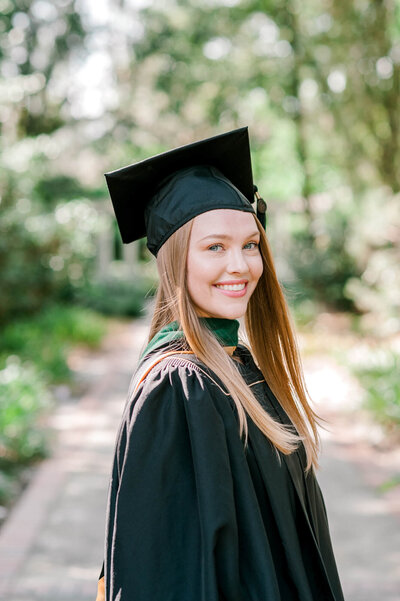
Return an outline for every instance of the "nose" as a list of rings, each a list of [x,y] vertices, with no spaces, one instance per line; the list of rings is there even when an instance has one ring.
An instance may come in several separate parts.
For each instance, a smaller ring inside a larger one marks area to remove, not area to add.
[[[227,268],[227,273],[236,273],[243,274],[248,273],[248,266],[246,258],[244,255],[242,248],[235,248],[230,250]]]

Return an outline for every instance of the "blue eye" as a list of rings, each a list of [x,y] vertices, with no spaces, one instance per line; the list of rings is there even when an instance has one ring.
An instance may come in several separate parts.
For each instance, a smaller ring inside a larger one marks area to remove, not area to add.
[[[224,245],[220,243],[216,243],[207,247],[207,250],[214,252],[220,252],[224,250]],[[248,250],[253,250],[258,249],[259,245],[257,242],[247,242],[243,247],[243,249]]]

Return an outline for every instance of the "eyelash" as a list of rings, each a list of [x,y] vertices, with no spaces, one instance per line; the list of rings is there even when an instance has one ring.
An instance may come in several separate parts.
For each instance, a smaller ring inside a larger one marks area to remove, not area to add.
[[[251,249],[247,249],[249,250],[253,250],[259,247],[259,243],[255,242],[249,242],[243,247],[245,247],[251,244],[254,245]],[[213,251],[214,248],[218,247],[222,249],[224,245],[220,244],[214,244],[210,246],[209,246],[207,250]]]

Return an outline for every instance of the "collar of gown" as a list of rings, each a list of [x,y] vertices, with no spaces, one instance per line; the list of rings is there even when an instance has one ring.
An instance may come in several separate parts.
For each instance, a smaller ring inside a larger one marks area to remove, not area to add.
[[[239,322],[235,320],[216,318],[203,317],[199,319],[208,329],[212,331],[221,344],[226,347],[236,347],[238,343],[238,336]],[[162,346],[184,339],[184,334],[178,322],[175,321],[168,324],[158,331],[149,343],[142,354],[142,358]]]

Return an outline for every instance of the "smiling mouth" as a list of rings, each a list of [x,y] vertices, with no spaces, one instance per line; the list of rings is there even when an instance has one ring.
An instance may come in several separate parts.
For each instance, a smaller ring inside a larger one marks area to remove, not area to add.
[[[241,283],[239,284],[216,284],[215,286],[220,289],[222,290],[231,291],[242,291],[246,287],[246,283]]]

